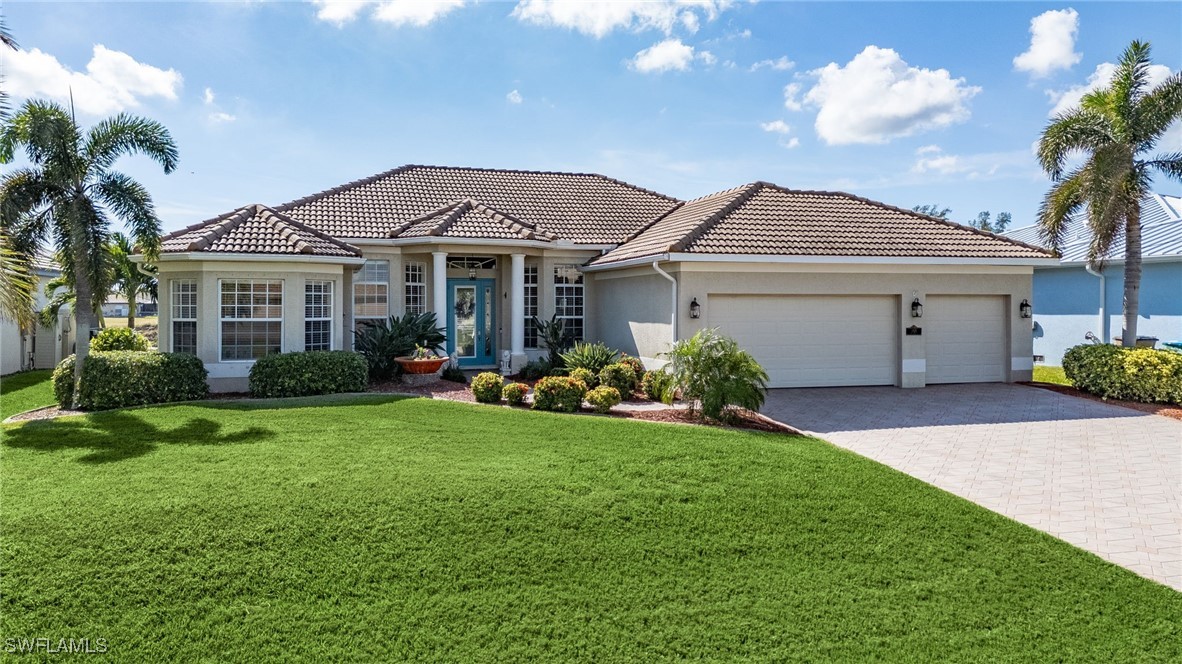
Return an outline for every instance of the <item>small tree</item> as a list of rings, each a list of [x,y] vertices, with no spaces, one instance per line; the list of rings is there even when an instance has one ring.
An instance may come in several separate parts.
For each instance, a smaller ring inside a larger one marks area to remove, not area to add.
[[[699,411],[703,416],[725,422],[733,420],[736,408],[757,410],[763,405],[766,395],[768,376],[764,370],[749,353],[741,349],[733,339],[722,335],[713,329],[703,329],[687,340],[678,341],[665,356],[669,359],[669,370],[673,377],[672,383],[665,389],[662,400],[669,404],[678,388],[694,413]]]
[[[135,252],[132,240],[122,233],[117,232],[113,233],[109,249],[111,256],[111,267],[113,280],[112,290],[127,300],[129,306],[127,316],[127,328],[135,329],[136,303],[139,296],[146,296],[153,300],[157,300],[157,281],[155,266],[145,265],[142,272],[138,264],[130,259]]]

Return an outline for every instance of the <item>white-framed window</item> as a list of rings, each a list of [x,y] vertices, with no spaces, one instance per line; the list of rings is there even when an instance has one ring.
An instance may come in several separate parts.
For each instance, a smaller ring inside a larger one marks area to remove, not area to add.
[[[332,331],[333,281],[305,281],[305,350],[309,351],[318,350],[332,350]]]
[[[175,279],[170,281],[171,299],[171,352],[197,354],[197,281],[192,279]]]
[[[525,348],[534,349],[538,347],[538,332],[532,320],[539,315],[539,269],[537,265],[524,266],[524,302],[525,334],[524,344]]]
[[[220,357],[222,361],[242,361],[253,360],[268,354],[282,352],[283,300],[283,282],[279,280],[220,280],[219,284],[220,292]]]
[[[575,265],[559,265],[555,267],[554,276],[555,310],[558,320],[562,322],[565,333],[571,341],[582,341],[584,336],[584,277]]]
[[[423,314],[426,310],[426,300],[425,263],[417,262],[407,262],[404,267],[404,302],[406,314]]]
[[[353,313],[355,329],[368,322],[386,319],[389,315],[389,260],[367,260],[357,274],[353,287],[354,308]]]

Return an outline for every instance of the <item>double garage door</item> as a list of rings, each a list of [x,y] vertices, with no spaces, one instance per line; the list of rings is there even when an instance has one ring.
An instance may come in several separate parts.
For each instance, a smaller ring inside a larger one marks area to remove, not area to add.
[[[710,321],[752,354],[768,373],[771,387],[890,385],[898,383],[900,342],[900,300],[893,296],[712,295],[709,300]],[[925,317],[913,321],[924,329],[927,383],[1003,382],[1006,341],[1003,298],[990,296],[929,296],[925,304]]]

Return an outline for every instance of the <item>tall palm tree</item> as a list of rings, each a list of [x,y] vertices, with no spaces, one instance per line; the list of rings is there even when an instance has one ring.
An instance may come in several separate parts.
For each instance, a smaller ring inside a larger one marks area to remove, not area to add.
[[[117,232],[112,235],[112,240],[109,248],[113,281],[112,290],[126,299],[129,305],[127,317],[127,328],[135,330],[136,300],[141,296],[147,296],[153,300],[157,299],[157,279],[154,275],[156,269],[146,264],[142,272],[139,265],[130,259],[135,252],[134,246],[130,238],[122,233]]]
[[[1174,74],[1149,90],[1150,44],[1134,40],[1123,54],[1110,85],[1083,96],[1079,107],[1056,116],[1043,132],[1037,151],[1042,167],[1055,183],[1041,205],[1039,219],[1043,240],[1058,251],[1070,217],[1086,206],[1087,223],[1092,235],[1088,261],[1094,266],[1102,266],[1113,242],[1124,236],[1124,288],[1122,345],[1136,345],[1141,271],[1141,200],[1150,193],[1155,172],[1182,181],[1182,152],[1166,152],[1150,156],[1170,124],[1182,118],[1182,74]],[[1069,157],[1080,153],[1085,162],[1065,173]]]
[[[64,108],[51,101],[34,100],[26,101],[0,131],[0,162],[9,164],[21,147],[31,165],[6,173],[0,181],[0,223],[7,228],[26,255],[50,241],[59,252],[63,270],[73,274],[77,304],[73,309],[78,336],[75,382],[80,379],[89,344],[89,332],[95,325],[94,306],[105,300],[108,290],[94,286],[102,283],[109,254],[107,249],[111,216],[120,220],[147,257],[154,258],[160,245],[160,223],[148,191],[133,178],[111,168],[120,157],[137,153],[147,156],[161,165],[165,173],[171,173],[177,165],[178,151],[167,129],[157,122],[124,113],[104,120],[84,131]]]
[[[8,235],[0,228],[0,318],[5,318],[17,322],[22,328],[26,328],[32,324],[36,278],[32,275],[29,258],[15,250]],[[19,47],[8,30],[4,17],[0,13],[0,45],[14,50]],[[0,119],[5,118],[9,109],[7,92],[0,86]]]

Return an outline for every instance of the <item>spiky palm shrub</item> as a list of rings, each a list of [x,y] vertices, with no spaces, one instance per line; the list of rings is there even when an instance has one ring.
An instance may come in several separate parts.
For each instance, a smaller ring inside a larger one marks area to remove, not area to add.
[[[1134,40],[1123,54],[1110,85],[1083,96],[1079,107],[1056,116],[1044,131],[1037,149],[1042,168],[1055,181],[1040,208],[1039,223],[1044,241],[1058,251],[1069,219],[1076,212],[1087,207],[1087,224],[1093,237],[1089,252],[1089,262],[1100,267],[1114,242],[1124,236],[1124,301],[1123,346],[1136,345],[1141,270],[1141,200],[1150,193],[1154,172],[1182,181],[1182,152],[1168,152],[1149,156],[1172,122],[1182,119],[1182,74],[1175,73],[1154,88],[1149,90],[1150,45]],[[1065,170],[1072,155],[1083,155],[1084,162],[1070,171]]]
[[[666,368],[673,379],[665,389],[661,399],[670,404],[677,389],[688,402],[692,412],[698,412],[705,417],[725,422],[734,421],[736,407],[757,411],[763,405],[766,394],[768,375],[749,353],[741,349],[733,339],[719,334],[716,329],[703,329],[689,339],[678,341],[666,355],[670,363]]]

